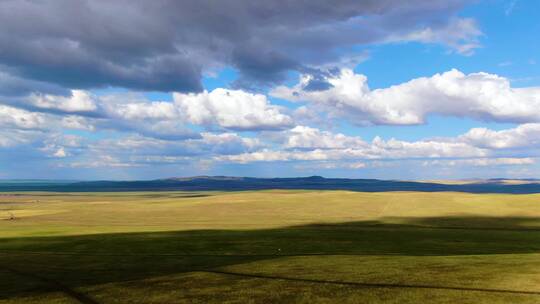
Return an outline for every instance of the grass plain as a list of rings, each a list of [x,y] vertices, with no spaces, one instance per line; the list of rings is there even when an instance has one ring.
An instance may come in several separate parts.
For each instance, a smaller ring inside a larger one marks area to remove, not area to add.
[[[14,193],[0,193],[0,303],[336,303],[540,303],[540,194],[526,195],[404,192],[292,191],[270,191],[234,192]]]

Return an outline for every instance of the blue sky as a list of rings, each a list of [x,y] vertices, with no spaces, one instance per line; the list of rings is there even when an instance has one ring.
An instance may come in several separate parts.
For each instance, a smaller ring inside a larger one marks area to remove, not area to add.
[[[0,179],[149,179],[175,176],[222,175],[267,177],[321,175],[331,177],[398,179],[454,179],[499,177],[520,178],[539,178],[540,126],[540,9],[539,1],[512,0],[456,1],[354,1],[331,5],[323,1],[271,1],[264,5],[241,0],[222,3],[207,1],[163,1],[159,4],[119,1],[111,3],[86,1],[1,2],[0,8]]]

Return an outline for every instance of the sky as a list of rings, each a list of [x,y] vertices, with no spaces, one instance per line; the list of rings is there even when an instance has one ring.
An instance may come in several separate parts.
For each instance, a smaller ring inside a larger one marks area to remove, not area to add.
[[[270,177],[311,176],[416,180],[490,178],[540,178],[540,1],[531,0],[437,0],[295,1],[291,0],[259,1],[222,0],[90,1],[79,0],[23,1],[0,1],[0,179],[130,180],[203,175]]]

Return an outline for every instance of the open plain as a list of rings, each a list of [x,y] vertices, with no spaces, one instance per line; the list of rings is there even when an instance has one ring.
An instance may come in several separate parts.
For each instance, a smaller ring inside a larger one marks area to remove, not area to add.
[[[0,303],[351,303],[540,303],[540,195],[474,194],[451,192],[387,192],[369,193],[341,191],[269,190],[238,192],[202,192],[4,193],[0,195]]]

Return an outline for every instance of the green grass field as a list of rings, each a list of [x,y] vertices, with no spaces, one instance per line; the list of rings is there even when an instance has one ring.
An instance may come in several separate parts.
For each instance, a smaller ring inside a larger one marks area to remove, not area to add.
[[[0,194],[0,303],[423,303],[540,303],[540,195],[488,195],[484,194],[399,192],[365,193],[338,191],[257,191],[225,193],[201,192],[65,193]]]

